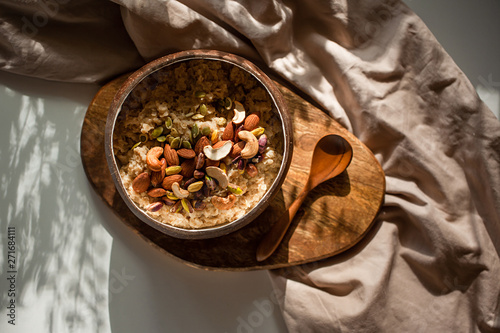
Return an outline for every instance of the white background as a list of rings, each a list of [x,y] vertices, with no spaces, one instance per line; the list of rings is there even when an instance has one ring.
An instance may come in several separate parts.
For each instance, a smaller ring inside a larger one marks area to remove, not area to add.
[[[0,311],[0,332],[287,332],[278,308],[273,302],[274,296],[267,272],[211,272],[189,267],[167,256],[149,245],[130,230],[103,204],[88,183],[82,167],[79,152],[81,125],[88,105],[98,89],[96,85],[69,84],[44,81],[0,72],[0,235],[1,306]],[[470,1],[453,1],[407,0],[466,74],[491,109],[498,115],[500,107],[500,46],[497,39],[500,34],[500,3],[494,0]],[[9,284],[7,280],[6,235],[7,226],[15,226],[17,267],[16,284],[16,326],[8,325],[7,306]]]

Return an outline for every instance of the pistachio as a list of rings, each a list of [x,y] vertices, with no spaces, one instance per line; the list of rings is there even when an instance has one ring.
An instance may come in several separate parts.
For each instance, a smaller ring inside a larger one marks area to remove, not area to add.
[[[143,133],[139,135],[139,141],[142,143],[144,143],[148,141],[148,136],[145,134]]]
[[[199,211],[200,211],[206,208],[206,202],[205,202],[201,200],[194,200],[192,203],[194,210]]]
[[[216,189],[217,185],[217,184],[213,178],[207,175],[205,177],[205,182],[207,187],[209,191],[212,191]]]
[[[180,166],[172,166],[165,169],[165,174],[168,176],[172,175],[177,174],[182,170],[182,167]]]
[[[173,192],[169,191],[167,191],[166,197],[171,200],[174,200],[175,201],[180,199],[176,196],[175,195]]]
[[[186,212],[193,213],[193,208],[191,204],[188,199],[183,198],[182,200],[181,198],[181,203],[183,208]]]
[[[159,136],[157,139],[158,142],[165,142],[166,140],[166,136]]]
[[[195,165],[195,169],[198,170],[202,168],[205,162],[205,156],[203,152],[200,152],[196,158]]]
[[[156,212],[160,210],[163,207],[163,203],[161,202],[156,202],[152,203],[146,207],[146,210],[152,212]]]
[[[201,179],[203,178],[205,174],[204,172],[199,170],[195,170],[193,174],[193,177],[196,179]]]
[[[267,143],[267,136],[264,134],[262,134],[258,140],[259,148],[258,147],[258,152],[261,154],[265,151]]]
[[[198,191],[201,190],[204,184],[204,182],[202,181],[196,181],[198,182],[194,182],[188,186],[187,190],[189,191],[187,192],[193,193]]]
[[[262,127],[258,127],[254,129],[250,132],[253,134],[257,137],[258,137],[264,133],[265,129]]]
[[[174,205],[171,210],[171,212],[176,213],[180,212],[182,208],[181,201],[182,200],[178,200]]]
[[[248,163],[246,167],[245,166],[245,170],[249,177],[254,177],[258,174],[258,170],[254,164],[252,163]]]
[[[228,190],[232,193],[236,195],[239,195],[243,194],[243,190],[237,185],[230,183],[229,183],[227,187]]]
[[[177,200],[173,200],[167,197],[162,197],[161,199],[164,203],[166,205],[171,206],[175,205],[176,201]]]

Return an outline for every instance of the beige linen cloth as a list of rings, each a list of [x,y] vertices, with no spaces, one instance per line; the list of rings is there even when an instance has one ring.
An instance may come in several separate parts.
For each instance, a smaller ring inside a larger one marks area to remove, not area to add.
[[[165,54],[192,48],[210,48],[236,53],[256,62],[266,70],[280,75],[322,106],[329,114],[358,137],[373,151],[386,173],[387,193],[375,226],[366,239],[351,251],[325,261],[269,272],[280,297],[280,307],[290,332],[500,332],[500,124],[479,98],[468,80],[418,17],[400,1],[339,0],[277,1],[201,1],[118,0],[114,2],[58,0],[10,2],[0,0],[0,65],[3,70],[55,80],[92,82],[103,81]]]

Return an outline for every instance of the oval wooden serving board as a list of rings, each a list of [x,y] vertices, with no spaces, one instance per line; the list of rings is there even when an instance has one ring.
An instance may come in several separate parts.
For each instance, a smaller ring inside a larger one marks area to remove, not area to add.
[[[385,177],[380,165],[368,148],[353,135],[324,113],[294,93],[277,83],[284,95],[290,110],[294,127],[294,149],[292,162],[282,189],[266,210],[253,222],[242,229],[225,236],[204,240],[183,240],[166,235],[140,221],[128,208],[116,190],[106,164],[104,149],[104,130],[109,106],[114,95],[127,76],[122,76],[105,85],[97,94],[89,106],[83,124],[81,136],[81,154],[84,168],[90,182],[96,191],[123,222],[149,243],[192,266],[212,270],[242,270],[270,269],[306,263],[326,258],[341,253],[359,242],[370,228],[382,202],[385,190]],[[293,201],[307,180],[313,149],[319,138],[328,133],[340,134],[353,146],[353,159],[347,170],[337,177],[321,185],[310,193],[295,218],[282,243],[271,257],[262,262],[256,262],[255,255],[260,239]]]

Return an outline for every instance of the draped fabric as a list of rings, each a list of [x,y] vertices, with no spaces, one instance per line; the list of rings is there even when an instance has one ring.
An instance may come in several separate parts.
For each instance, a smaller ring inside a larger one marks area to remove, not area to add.
[[[10,1],[0,0],[0,69],[16,73],[53,80],[83,82],[104,82],[115,76],[137,68],[148,61],[176,51],[201,48],[222,50],[243,56],[293,85],[367,145],[379,160],[386,174],[387,193],[375,226],[364,241],[348,252],[320,262],[271,271],[270,278],[281,296],[280,307],[290,332],[471,332],[500,332],[500,123],[478,97],[472,85],[418,17],[399,0],[229,1],[210,0],[160,1],[117,0],[113,2],[85,0]]]

